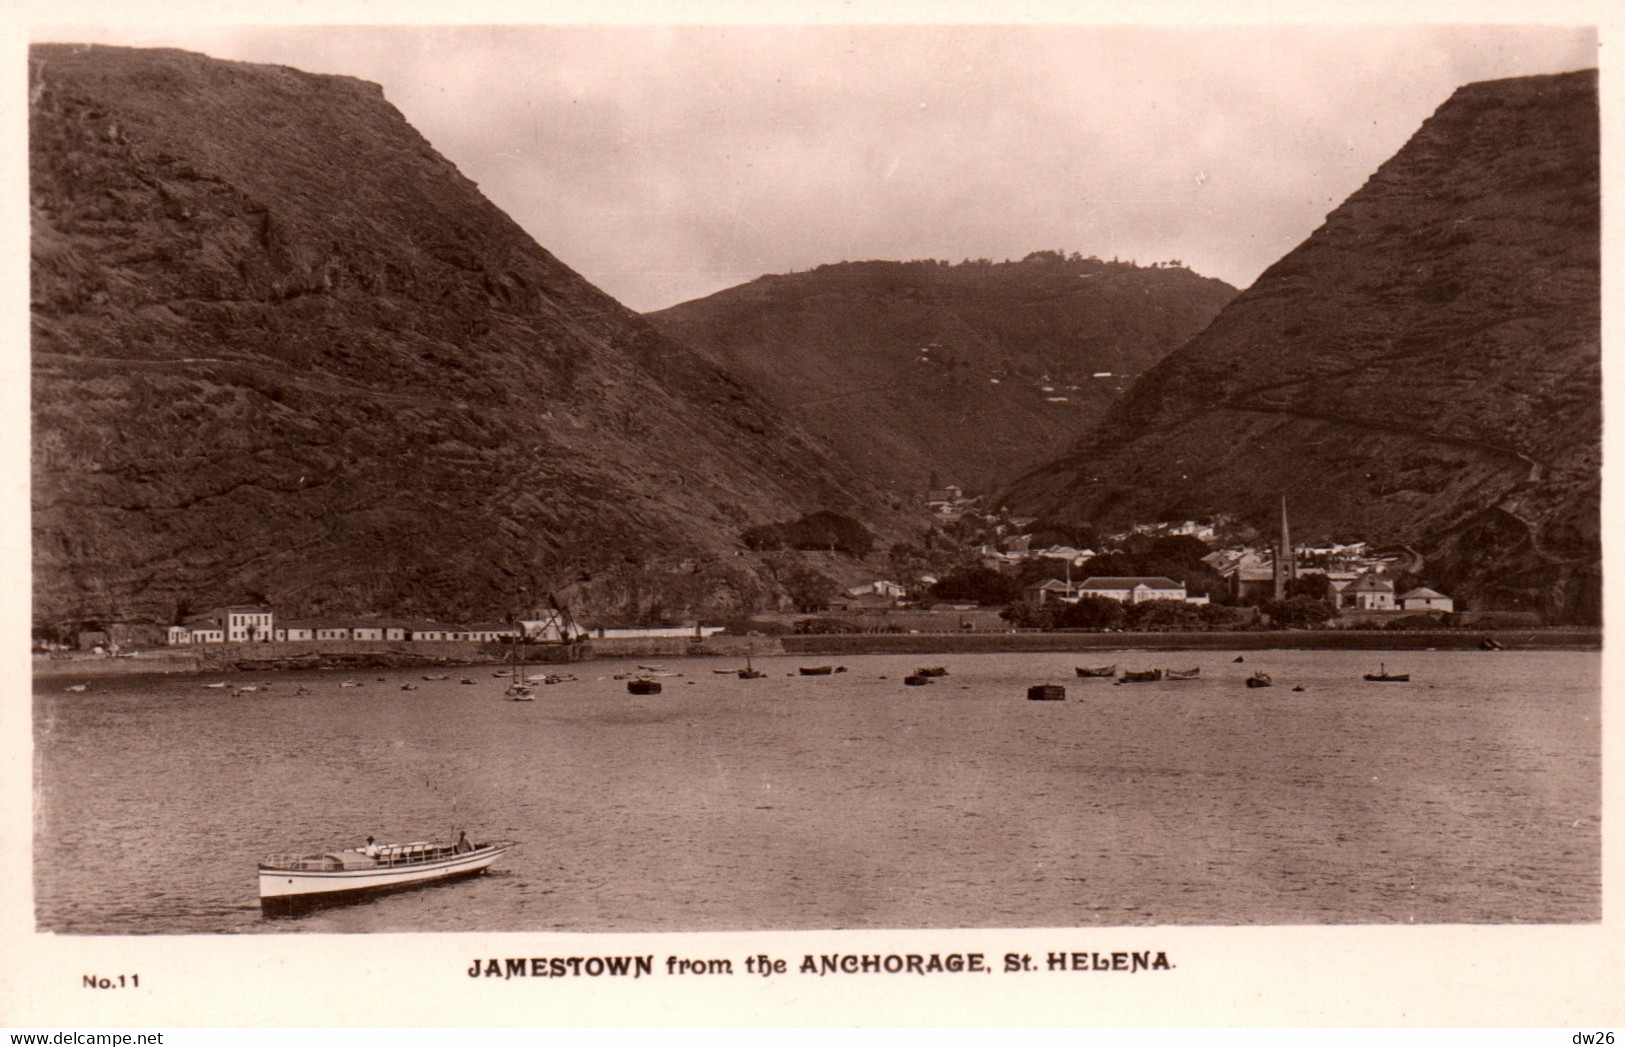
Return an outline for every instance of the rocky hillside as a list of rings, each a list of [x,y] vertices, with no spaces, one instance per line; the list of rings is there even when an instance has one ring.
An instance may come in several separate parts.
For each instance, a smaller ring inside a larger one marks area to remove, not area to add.
[[[1014,476],[1063,452],[1139,374],[1204,327],[1236,292],[1229,285],[1176,266],[1143,267],[1043,250],[1015,263],[863,262],[826,265],[810,272],[771,276],[650,315],[659,326],[741,377],[852,463],[906,497],[917,499],[933,477],[986,491],[1002,487]]]
[[[269,598],[281,613],[372,612],[491,616],[522,609],[554,590],[581,611],[728,610],[773,603],[776,586],[738,545],[741,529],[825,508],[850,513],[886,534],[886,514],[873,493],[742,385],[593,287],[535,243],[413,130],[372,83],[166,51],[43,45],[30,51],[35,621],[168,621],[223,601]]]
[[[1560,620],[1594,620],[1600,612],[1600,266],[1597,81],[1594,71],[1472,84],[1462,88],[1315,233],[1231,303],[1205,331],[1141,378],[1103,424],[1066,456],[1025,476],[1008,492],[1012,503],[1039,515],[1109,523],[1229,511],[1266,527],[1282,491],[1290,495],[1295,537],[1357,536],[1412,548],[1426,559],[1425,576],[1473,607],[1541,607]]]

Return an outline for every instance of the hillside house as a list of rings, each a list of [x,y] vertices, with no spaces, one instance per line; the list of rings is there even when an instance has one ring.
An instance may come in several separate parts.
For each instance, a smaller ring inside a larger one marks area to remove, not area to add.
[[[1453,599],[1426,587],[1420,587],[1403,594],[1399,599],[1402,609],[1408,612],[1421,612],[1432,611],[1449,613],[1453,611]]]
[[[830,599],[827,603],[828,609],[834,611],[881,611],[894,609],[899,606],[898,599],[871,592],[864,592],[857,595],[841,595]]]
[[[1100,577],[1088,579],[1077,587],[1077,597],[1097,596],[1132,604],[1137,604],[1152,600],[1186,601],[1187,595],[1184,584],[1161,576],[1147,577]]]
[[[1093,550],[1081,549],[1063,545],[1057,545],[1046,548],[1037,554],[1039,558],[1068,562],[1075,566],[1082,566],[1096,555]]]
[[[845,590],[845,595],[849,597],[856,597],[874,595],[895,601],[904,598],[906,594],[906,590],[904,586],[893,581],[883,579],[851,587]]]
[[[975,509],[976,499],[965,495],[960,487],[953,485],[942,488],[934,488],[928,491],[926,502],[927,506],[937,517],[947,520],[954,520]]]

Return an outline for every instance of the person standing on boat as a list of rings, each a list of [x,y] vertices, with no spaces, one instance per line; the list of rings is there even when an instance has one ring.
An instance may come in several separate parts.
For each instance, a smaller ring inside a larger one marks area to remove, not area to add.
[[[469,842],[466,837],[466,831],[459,830],[459,835],[455,847],[456,853],[464,853],[469,852],[475,849],[474,845]]]

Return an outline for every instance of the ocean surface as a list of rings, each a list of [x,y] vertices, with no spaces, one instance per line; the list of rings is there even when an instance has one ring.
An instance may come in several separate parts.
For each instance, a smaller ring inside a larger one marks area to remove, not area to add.
[[[571,665],[576,681],[537,686],[534,703],[507,702],[491,666],[451,670],[449,681],[423,681],[424,669],[146,677],[37,681],[34,693],[36,924],[72,935],[397,931],[665,931],[1058,926],[1595,922],[1601,918],[1600,653],[1250,651],[1235,665],[1236,652],[864,656],[844,659],[845,673],[800,677],[798,666],[835,662],[804,657],[757,659],[764,680],[717,674],[738,659],[688,658],[666,661],[662,695],[633,697],[616,675],[637,670],[633,660]],[[451,839],[463,827],[475,841],[510,838],[521,844],[484,876],[274,921],[260,917],[254,864],[265,853],[358,847],[369,833],[384,841]],[[1121,669],[1202,667],[1200,680],[1127,685],[1076,678],[1073,666],[1116,662]],[[928,687],[905,687],[903,676],[936,663],[951,671]],[[1026,701],[1028,685],[1062,683],[1065,702]],[[1382,660],[1411,684],[1364,683]],[[1274,676],[1271,689],[1242,686],[1255,668]],[[207,683],[261,684],[241,695]]]

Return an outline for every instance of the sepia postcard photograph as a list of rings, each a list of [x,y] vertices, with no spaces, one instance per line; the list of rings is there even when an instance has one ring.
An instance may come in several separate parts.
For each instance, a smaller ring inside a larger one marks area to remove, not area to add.
[[[299,5],[192,11],[34,5],[9,38],[12,348],[6,359],[13,629],[31,636],[4,698],[6,827],[23,845],[6,878],[0,1026],[53,1028],[710,1024],[1531,1026],[1602,1030],[1623,1019],[1620,918],[1604,886],[1618,834],[1605,831],[1604,486],[1604,257],[1612,33],[1601,7],[1375,9],[1361,22],[1234,12],[1132,23],[1045,4],[1001,16],[977,9],[491,7],[456,16]]]

